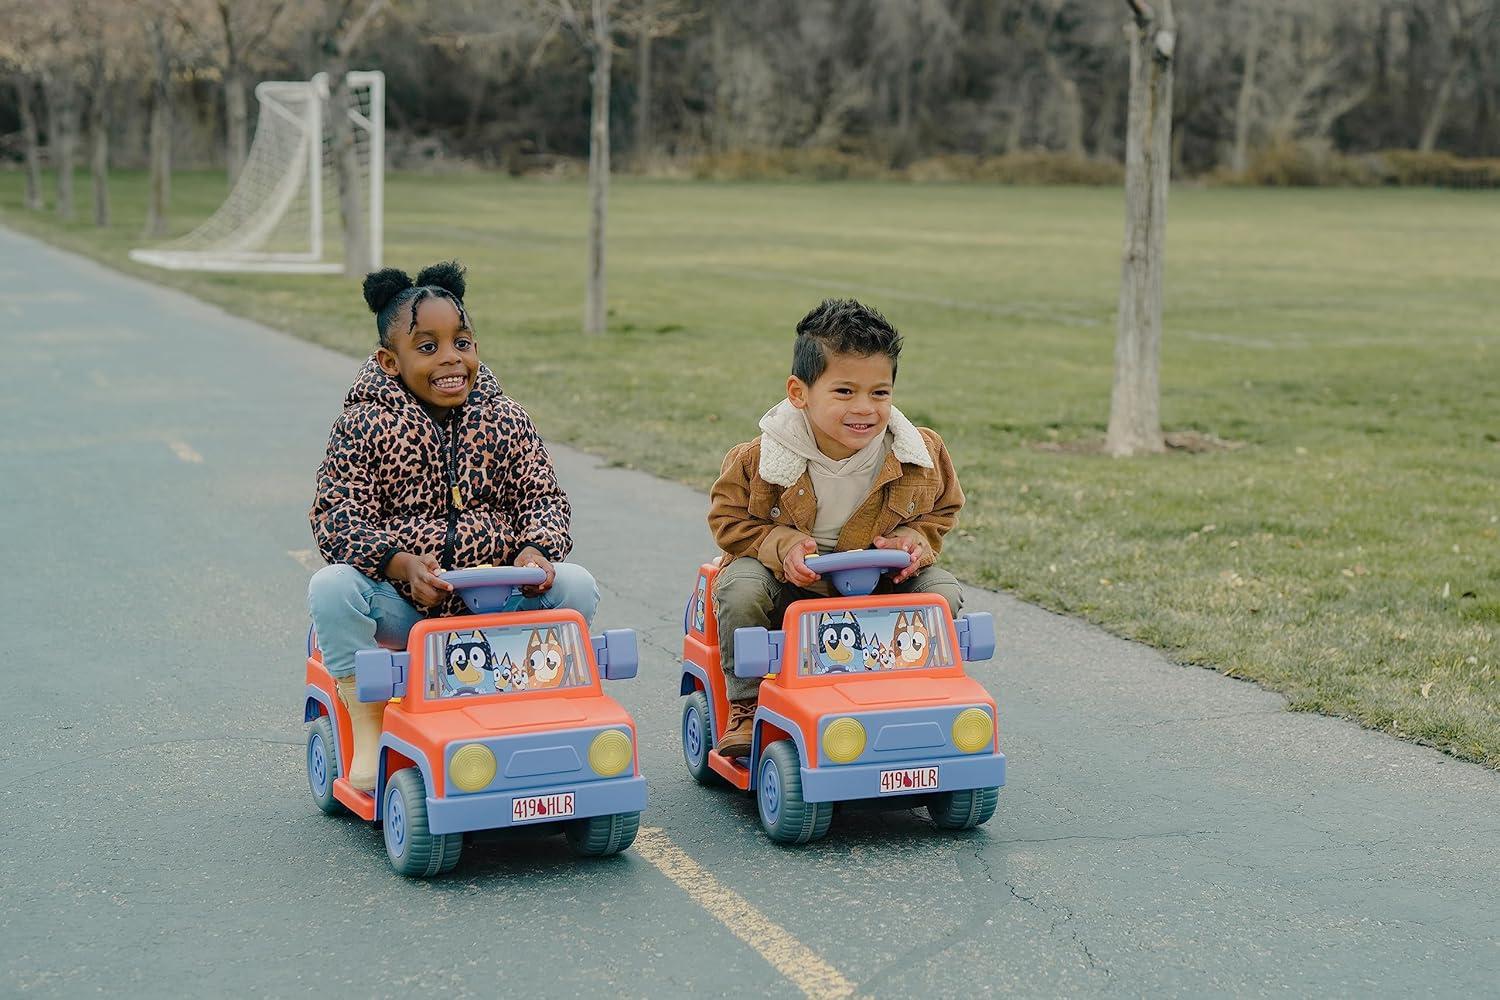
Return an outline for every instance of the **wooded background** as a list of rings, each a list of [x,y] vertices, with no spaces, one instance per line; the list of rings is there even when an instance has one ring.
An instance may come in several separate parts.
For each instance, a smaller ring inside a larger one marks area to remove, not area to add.
[[[661,170],[770,157],[793,150],[811,170],[912,170],[956,156],[989,157],[1044,150],[1087,164],[1117,164],[1123,156],[1129,54],[1123,5],[1111,0],[611,0],[610,127],[616,169]],[[553,0],[327,0],[299,5],[280,0],[54,0],[42,5],[4,0],[0,64],[10,85],[0,89],[0,152],[9,161],[105,158],[121,167],[145,165],[154,109],[177,167],[237,167],[256,112],[250,90],[258,79],[304,79],[334,62],[340,32],[374,8],[346,63],[387,73],[391,166],[494,167],[517,172],[566,168],[589,155],[592,54],[567,31],[565,5]],[[1500,0],[1184,0],[1178,4],[1171,162],[1176,176],[1254,174],[1258,164],[1385,150],[1437,150],[1465,156],[1500,156]]]

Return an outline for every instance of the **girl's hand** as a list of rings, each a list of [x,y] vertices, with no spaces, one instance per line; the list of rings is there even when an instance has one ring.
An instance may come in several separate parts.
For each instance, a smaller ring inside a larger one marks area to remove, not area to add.
[[[897,549],[907,552],[911,558],[909,565],[891,578],[893,584],[900,584],[914,575],[928,563],[932,561],[931,549],[924,539],[904,532],[898,535],[880,536],[873,539],[873,546],[880,549]]]
[[[520,588],[523,595],[530,597],[536,597],[546,592],[552,586],[555,579],[555,571],[551,562],[534,546],[525,546],[514,560],[513,565],[519,567],[533,566],[543,569],[546,573],[546,577],[542,583],[535,585],[527,585]]]
[[[436,606],[453,593],[453,586],[440,578],[442,568],[436,556],[430,554],[421,556],[404,552],[397,554],[388,565],[388,575],[396,579],[404,580],[410,585],[415,603],[424,609]]]
[[[805,538],[790,550],[784,559],[782,565],[784,580],[799,587],[807,587],[821,577],[806,566],[805,559],[817,552],[817,542],[811,538]]]

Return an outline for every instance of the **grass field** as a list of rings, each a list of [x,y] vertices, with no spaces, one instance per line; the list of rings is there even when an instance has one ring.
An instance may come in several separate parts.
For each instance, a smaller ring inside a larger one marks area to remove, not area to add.
[[[970,500],[945,560],[961,575],[1158,646],[1183,663],[1200,664],[1286,692],[1294,708],[1331,713],[1500,768],[1500,209],[1500,192],[1177,189],[1170,204],[1162,406],[1167,429],[1212,434],[1240,447],[1122,462],[1087,453],[1107,419],[1122,220],[1119,190],[886,184],[614,182],[609,222],[611,334],[593,341],[579,334],[586,217],[583,185],[482,176],[395,176],[388,181],[387,261],[409,269],[453,255],[467,262],[482,355],[549,436],[700,487],[711,482],[726,447],[755,434],[755,421],[782,391],[795,320],[824,295],[855,295],[883,309],[907,337],[896,404],[946,437]],[[122,174],[113,187],[119,223],[106,232],[21,212],[19,175],[0,173],[0,221],[354,355],[370,349],[374,329],[354,284],[342,279],[171,274],[129,264],[145,205],[143,178]],[[209,213],[224,193],[221,174],[175,178],[177,229]]]

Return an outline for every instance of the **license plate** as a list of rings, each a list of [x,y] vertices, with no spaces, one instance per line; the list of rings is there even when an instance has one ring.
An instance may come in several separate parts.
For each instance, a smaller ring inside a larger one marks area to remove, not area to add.
[[[938,788],[938,767],[932,766],[915,768],[884,770],[879,774],[881,794],[893,794],[910,793]]]
[[[572,816],[575,810],[575,795],[571,792],[557,794],[514,798],[512,806],[512,814],[513,822],[543,821]]]

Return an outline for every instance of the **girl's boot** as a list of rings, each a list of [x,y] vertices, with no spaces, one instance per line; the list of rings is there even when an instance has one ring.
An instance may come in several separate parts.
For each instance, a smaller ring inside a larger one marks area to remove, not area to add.
[[[353,740],[353,751],[349,768],[348,780],[353,787],[361,791],[370,792],[375,788],[378,750],[382,730],[383,716],[387,701],[361,702],[357,696],[355,676],[335,678],[337,691],[350,717]]]

